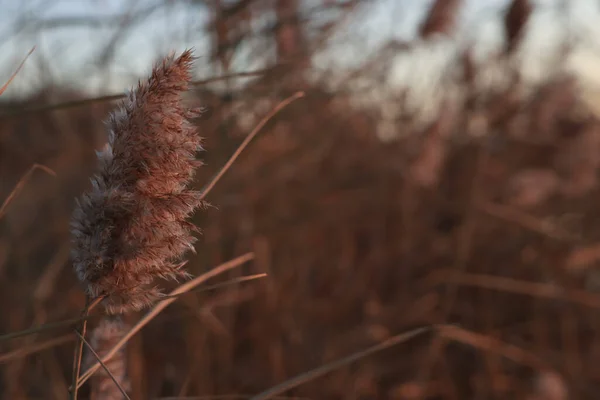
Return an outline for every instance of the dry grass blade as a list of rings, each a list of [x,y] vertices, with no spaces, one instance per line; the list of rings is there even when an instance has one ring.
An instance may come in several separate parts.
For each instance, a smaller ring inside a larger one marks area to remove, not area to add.
[[[161,397],[155,400],[236,400],[249,399],[253,396],[249,395],[237,394],[232,394],[230,395],[215,395],[195,396]],[[270,399],[277,400],[313,400],[307,397],[287,396],[274,396]]]
[[[97,360],[105,371],[113,381],[122,394],[123,394],[124,398],[129,400],[130,398],[111,372],[105,364],[104,364],[99,356],[92,347],[87,341],[79,332],[75,331],[75,332],[80,339],[86,346]]]
[[[229,395],[216,395],[194,396],[172,397],[160,397],[155,400],[236,400],[249,399],[253,396],[250,395],[236,394]],[[277,400],[313,400],[307,397],[287,396],[275,396],[270,399]]]
[[[565,260],[565,270],[574,272],[577,271],[582,271],[594,265],[600,258],[600,244],[596,243],[588,246],[581,246],[574,249]]]
[[[475,348],[498,354],[516,363],[534,368],[534,369],[549,370],[549,366],[542,360],[534,354],[517,346],[503,342],[495,338],[469,331],[459,327],[450,325],[446,325],[438,328],[439,335],[445,338],[461,343],[466,344]]]
[[[227,162],[219,171],[215,177],[203,188],[200,198],[203,200],[227,171],[243,151],[257,134],[267,123],[274,116],[280,111],[294,101],[305,96],[305,92],[299,91],[278,104],[267,114],[244,140]]]
[[[511,222],[531,231],[544,235],[557,240],[566,241],[577,240],[576,236],[566,231],[560,227],[547,221],[542,220],[516,208],[495,203],[489,202],[478,202],[477,206],[478,208],[491,216]]]
[[[115,101],[125,98],[126,94],[114,94],[79,100],[49,104],[13,111],[0,115],[0,119],[28,114],[45,112],[50,111],[63,110],[77,107],[81,107],[99,103]],[[273,69],[269,68],[254,71],[250,71],[228,74],[191,82],[190,85],[195,87],[233,78],[239,78],[259,76],[263,75],[271,71]]]
[[[0,364],[6,363],[11,361],[31,355],[47,349],[61,345],[67,343],[72,342],[75,338],[72,334],[68,334],[40,343],[36,344],[26,347],[22,347],[4,354],[0,355]]]
[[[534,297],[569,301],[586,307],[600,309],[600,296],[583,290],[578,290],[568,289],[552,284],[522,281],[515,279],[483,274],[468,274],[464,273],[458,274],[450,270],[442,273],[436,273],[433,280],[439,284],[443,283],[452,282],[459,285],[476,287],[524,295]]]
[[[70,242],[64,242],[59,248],[48,264],[44,269],[44,271],[38,279],[34,290],[33,291],[33,298],[39,305],[49,299],[56,288],[57,281],[62,271],[67,264],[70,256]]]
[[[43,165],[39,164],[33,164],[28,170],[21,178],[15,187],[4,201],[0,209],[0,218],[2,218],[6,213],[7,208],[10,203],[18,193],[22,190],[24,186],[31,177],[33,173],[36,169],[40,169],[52,176],[56,177],[56,173],[51,169]]]
[[[75,318],[54,323],[50,323],[20,331],[16,332],[13,332],[0,336],[0,342],[10,340],[21,337],[39,333],[60,328],[69,327],[76,324],[81,323],[85,319],[89,319],[90,317],[83,318]]]
[[[35,45],[28,53],[14,72],[7,81],[1,88],[0,86],[0,94],[1,96],[20,71],[24,65],[26,61],[33,52],[35,49]]]
[[[297,376],[257,395],[250,398],[250,400],[262,400],[271,399],[278,395],[283,393],[288,390],[315,379],[342,367],[361,359],[388,348],[405,342],[432,330],[432,327],[421,327],[395,336],[379,344],[358,352],[346,357],[327,364]]]
[[[138,332],[168,306],[177,300],[177,295],[185,293],[191,290],[195,287],[211,278],[243,264],[253,259],[254,253],[247,253],[241,256],[220,265],[200,276],[193,279],[177,288],[168,295],[170,297],[161,301],[128,331],[120,341],[111,349],[107,353],[102,359],[103,362],[107,362]],[[99,363],[94,363],[86,372],[82,374],[77,384],[77,389],[86,381],[101,367]]]
[[[81,332],[82,333],[76,332],[80,339],[77,344],[75,348],[74,355],[74,359],[72,373],[72,382],[71,399],[76,400],[77,398],[78,385],[77,384],[80,371],[81,367],[81,363],[83,351],[84,337],[86,333],[87,327],[87,317],[90,311],[103,300],[103,297],[98,297],[91,302],[87,305],[82,313]]]
[[[205,287],[200,288],[176,295],[167,295],[163,298],[175,298],[183,296],[188,294],[195,293],[199,293],[221,288],[234,285],[240,283],[246,282],[263,278],[269,275],[265,273],[255,274],[256,275],[245,276],[228,281],[221,283]]]
[[[47,331],[69,327],[90,319],[94,317],[89,315],[85,317],[74,318],[53,323],[46,324],[32,328],[16,332],[0,335],[0,342],[6,341]],[[241,283],[259,279],[269,276],[265,273],[258,274],[245,276],[221,283],[188,291],[187,292],[175,295],[165,295],[163,299],[172,298],[177,298],[190,293],[197,293],[209,291],[226,287]],[[0,360],[4,357],[0,356]]]

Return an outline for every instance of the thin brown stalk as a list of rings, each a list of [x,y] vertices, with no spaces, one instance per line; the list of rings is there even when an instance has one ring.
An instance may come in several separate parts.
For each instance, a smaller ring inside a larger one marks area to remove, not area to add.
[[[0,207],[0,219],[5,215],[8,206],[18,193],[22,190],[24,186],[31,177],[33,173],[36,169],[40,169],[52,176],[56,177],[56,173],[51,169],[43,165],[37,163],[32,165],[24,175],[20,179],[14,188],[8,196],[4,201]]]
[[[29,115],[33,113],[62,110],[95,104],[120,100],[125,98],[127,94],[114,94],[79,100],[49,104],[12,111],[0,115],[0,120],[6,118],[22,115]],[[209,78],[190,82],[190,86],[196,87],[206,85],[210,83],[226,80],[233,78],[241,78],[258,76],[263,75],[271,71],[272,68],[258,70],[234,73]]]
[[[35,353],[73,341],[75,338],[72,334],[68,334],[55,338],[51,339],[47,341],[39,343],[26,347],[22,347],[17,349],[0,355],[0,365],[17,359],[23,358]]]
[[[72,375],[72,388],[75,388],[71,392],[71,399],[76,400],[79,386],[77,384],[80,371],[81,367],[81,363],[83,351],[83,346],[84,342],[82,339],[85,337],[87,329],[87,317],[90,311],[103,300],[103,297],[98,297],[92,301],[87,304],[82,314],[83,321],[81,323],[81,334],[75,330],[80,338],[77,343],[75,348]]]
[[[272,118],[279,112],[294,101],[305,96],[305,92],[298,91],[275,106],[258,124],[244,140],[227,162],[219,171],[216,175],[201,191],[200,199],[204,200],[208,194],[227,171],[256,135],[268,122]]]
[[[523,295],[531,297],[561,300],[569,301],[569,302],[591,308],[600,309],[600,296],[584,290],[567,289],[554,284],[535,282],[529,282],[510,278],[500,277],[486,274],[458,273],[448,270],[442,273],[437,272],[432,280],[441,284],[451,282],[457,285],[476,287]]]
[[[256,275],[245,276],[234,279],[221,283],[205,287],[198,288],[194,290],[191,290],[187,292],[175,295],[165,295],[164,298],[174,298],[181,297],[188,294],[195,293],[199,293],[230,286],[241,283],[259,279],[269,276],[265,273],[255,274]]]
[[[191,280],[180,286],[169,294],[169,296],[175,296],[189,291],[207,280],[211,278],[243,264],[253,259],[254,253],[247,253],[218,266],[202,275]],[[161,301],[128,331],[118,343],[103,356],[102,361],[106,363],[138,332],[168,306],[177,300],[177,297],[171,297]],[[95,363],[85,372],[81,376],[77,383],[77,387],[81,387],[100,367],[100,363]]]
[[[431,331],[433,327],[421,327],[395,336],[381,343],[343,358],[319,367],[288,380],[265,391],[257,395],[253,396],[250,400],[262,400],[271,399],[278,395],[282,394],[286,391],[338,369],[344,367],[349,364],[383,350],[406,342],[411,339]]]
[[[155,400],[237,400],[250,399],[253,395],[235,394],[231,394],[229,395],[216,395],[194,396],[187,396],[165,397],[160,397]],[[286,396],[274,396],[270,399],[277,400],[313,400],[308,397]]]
[[[125,399],[131,400],[130,399],[126,392],[111,372],[93,348],[87,341],[79,332],[75,331],[76,334],[80,339],[86,346],[91,353],[96,359],[115,384],[121,393]]]
[[[21,337],[35,334],[43,332],[60,328],[69,327],[82,322],[85,319],[91,318],[89,316],[85,318],[79,317],[61,321],[53,323],[50,323],[20,331],[6,334],[0,336],[0,342],[6,341],[14,339]]]
[[[1,88],[0,86],[0,95],[2,95],[20,71],[31,54],[32,54],[36,47],[34,46],[28,53],[14,72],[7,81]]]
[[[521,348],[515,345],[506,343],[496,338],[477,333],[452,325],[445,325],[438,328],[439,335],[447,339],[457,342],[469,345],[475,348],[500,355],[516,363],[540,370],[550,370],[548,363],[547,363],[531,352]]]
[[[490,216],[514,223],[533,232],[544,235],[553,239],[563,241],[570,241],[577,240],[576,236],[556,225],[540,219],[516,208],[491,202],[479,202],[475,205]]]
[[[94,316],[89,315],[85,317],[79,317],[42,325],[20,331],[8,333],[9,334],[0,335],[0,342],[11,340],[21,337],[26,336],[62,328],[67,328],[93,318]],[[176,295],[165,295],[164,298],[177,298],[190,293],[200,293],[222,288],[242,283],[263,278],[269,275],[265,273],[261,273],[242,277],[217,284],[199,288],[183,293]],[[0,355],[0,361],[4,355]]]
[[[474,206],[481,195],[481,182],[483,178],[483,172],[489,160],[489,152],[480,146],[477,148],[476,165],[475,171],[471,178],[468,203],[465,211],[466,215],[458,235],[458,242],[454,264],[454,269],[460,273],[466,270],[473,250],[473,245],[477,222],[477,215],[478,211]],[[424,358],[418,372],[418,380],[422,386],[429,380],[434,367],[445,345],[443,338],[437,337],[431,342],[427,355]],[[442,307],[439,318],[439,323],[444,324],[449,323],[450,316],[454,308],[458,295],[458,285],[452,282],[445,282],[444,295],[445,298]]]
[[[235,394],[231,394],[229,395],[216,395],[194,396],[187,396],[165,397],[160,397],[155,400],[237,400],[250,399],[253,395]],[[286,396],[274,396],[270,399],[277,400],[313,400],[308,397]]]
[[[33,291],[33,297],[38,304],[42,304],[50,298],[56,287],[56,282],[61,272],[68,263],[70,251],[70,243],[64,242],[48,265],[44,269],[44,271],[38,280]]]

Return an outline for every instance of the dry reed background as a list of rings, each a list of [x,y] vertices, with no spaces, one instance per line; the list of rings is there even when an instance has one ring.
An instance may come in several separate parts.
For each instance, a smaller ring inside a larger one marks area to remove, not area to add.
[[[192,91],[189,102],[208,107],[208,115],[197,120],[207,153],[194,185],[199,188],[211,179],[249,132],[241,111],[254,110],[256,120],[282,99],[301,89],[307,96],[275,115],[207,198],[215,207],[197,214],[193,220],[204,232],[187,267],[194,276],[250,250],[256,255],[252,263],[221,276],[222,282],[249,274],[268,273],[265,279],[182,296],[127,343],[132,398],[227,398],[255,394],[302,373],[364,349],[414,327],[436,324],[454,324],[368,357],[287,391],[287,398],[334,399],[594,399],[600,389],[599,286],[596,268],[599,252],[597,169],[600,165],[600,124],[582,101],[575,80],[558,72],[532,89],[515,74],[505,74],[506,85],[487,90],[478,83],[487,65],[476,64],[468,48],[457,52],[453,68],[438,81],[452,89],[429,120],[414,111],[407,92],[395,98],[396,117],[386,123],[400,134],[393,140],[381,141],[376,134],[384,118],[378,105],[355,108],[350,95],[304,78],[306,51],[321,44],[322,35],[309,44],[298,27],[307,22],[288,17],[296,2],[279,2],[281,23],[273,33],[282,60],[239,92],[224,97],[204,82]],[[1,105],[0,198],[7,198],[24,174],[36,163],[53,169],[55,178],[36,168],[0,220],[0,327],[3,334],[79,316],[85,300],[69,261],[69,220],[76,198],[88,187],[87,179],[95,168],[95,151],[107,140],[102,122],[113,105],[108,100],[76,104],[81,96],[54,88],[52,95]],[[5,399],[66,398],[70,381],[75,334],[67,327],[0,342],[0,392]],[[462,1],[436,1],[421,25],[422,43],[393,44],[348,77],[347,84],[367,76],[371,78],[391,54],[405,54],[453,32]],[[513,0],[504,17],[506,47],[491,63],[510,67],[534,8],[527,1]],[[247,15],[232,8],[215,20],[215,62],[226,68],[232,39],[245,32],[233,31]],[[352,1],[339,9],[356,13],[362,4]],[[76,101],[57,109],[46,105]],[[89,388],[83,386],[79,398],[86,398]],[[238,1],[240,11],[252,1]]]

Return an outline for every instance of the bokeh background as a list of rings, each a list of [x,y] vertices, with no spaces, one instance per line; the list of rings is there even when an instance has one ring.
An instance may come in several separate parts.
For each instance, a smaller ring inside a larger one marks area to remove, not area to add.
[[[76,317],[86,301],[69,263],[69,220],[75,197],[88,187],[97,151],[107,141],[103,123],[118,97],[148,74],[153,63],[167,53],[193,47],[196,55],[195,84],[186,101],[207,108],[198,124],[205,139],[205,163],[194,184],[199,188],[213,177],[259,120],[284,98],[302,89],[307,95],[281,111],[266,126],[207,198],[213,206],[193,217],[203,233],[187,267],[195,275],[249,250],[255,253],[255,261],[221,278],[224,282],[246,274],[269,273],[266,279],[183,296],[127,344],[134,399],[242,398],[416,327],[434,324],[454,325],[363,359],[286,392],[290,399],[596,399],[600,390],[600,224],[598,173],[600,162],[600,3],[593,0],[79,0],[4,0],[0,2],[0,76],[4,83],[33,46],[37,47],[0,99],[0,200],[15,194],[0,218],[0,334]],[[70,382],[74,334],[63,328],[0,343],[0,399],[64,399]]]

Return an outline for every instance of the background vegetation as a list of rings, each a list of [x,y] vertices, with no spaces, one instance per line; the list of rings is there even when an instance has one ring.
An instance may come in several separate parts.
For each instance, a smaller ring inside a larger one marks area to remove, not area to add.
[[[6,78],[33,44],[39,46],[0,99],[0,199],[14,198],[0,212],[0,333],[9,333],[78,316],[86,300],[69,262],[69,220],[76,196],[88,187],[97,151],[107,141],[103,121],[122,92],[148,73],[152,62],[169,51],[194,46],[199,57],[196,83],[188,101],[208,110],[197,122],[205,139],[205,163],[195,183],[199,188],[216,173],[261,118],[280,101],[301,89],[307,94],[273,117],[207,198],[214,207],[197,213],[194,221],[204,232],[187,267],[194,275],[251,250],[255,261],[220,277],[224,282],[246,274],[268,273],[261,280],[183,296],[127,343],[132,398],[237,398],[258,393],[285,380],[419,326],[442,324],[447,327],[371,356],[285,392],[288,397],[318,399],[594,399],[600,389],[600,317],[598,169],[600,165],[600,128],[594,83],[597,78],[595,31],[600,12],[596,1],[491,1],[481,8],[478,1],[273,0],[91,1],[4,3],[4,41]],[[0,342],[0,394],[5,399],[65,398],[70,383],[74,332],[63,328]]]

